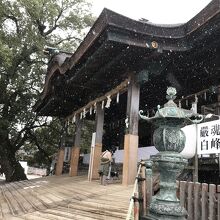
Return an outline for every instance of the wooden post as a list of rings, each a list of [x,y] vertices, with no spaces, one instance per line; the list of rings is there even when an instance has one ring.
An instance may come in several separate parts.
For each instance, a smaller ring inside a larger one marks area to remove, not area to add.
[[[193,197],[194,201],[194,220],[200,220],[201,216],[201,212],[200,205],[201,198],[200,194],[201,190],[201,184],[197,182],[195,183],[194,184],[194,197],[193,195],[194,199]]]
[[[197,149],[196,151],[193,163],[194,163],[193,176],[193,181],[194,183],[198,182],[198,158]]]
[[[193,181],[194,183],[198,182],[198,162],[197,147],[197,142],[196,144],[196,151],[193,163],[193,168],[194,166],[193,173]],[[197,115],[197,106],[198,100],[194,100],[196,101],[192,103],[192,109],[195,115],[196,113]]]
[[[64,147],[61,147],[59,150],[58,155],[56,167],[55,175],[60,176],[62,173],[63,167],[64,155],[65,151]]]
[[[207,220],[208,218],[208,184],[206,183],[202,183],[202,190],[201,203],[202,201],[201,208],[201,220]]]
[[[138,129],[139,113],[138,115],[139,109],[139,104],[140,86],[136,83],[134,75],[131,75],[127,95],[127,121],[126,125],[127,131],[125,135],[124,142],[124,152],[123,171],[122,184],[127,185],[134,184],[135,179],[137,171],[137,165],[138,143]]]
[[[147,199],[146,182],[146,167],[144,162],[142,162],[141,173],[142,183],[141,181],[142,185],[142,193],[143,205],[142,209],[143,211],[142,215],[145,216],[147,213],[147,203],[146,199]]]
[[[187,204],[188,218],[186,219],[190,220],[194,220],[194,217],[193,213],[194,215],[193,208],[193,194],[194,184],[193,182],[189,182],[188,185],[188,193]]]
[[[70,167],[69,176],[77,176],[78,172],[78,165],[80,153],[80,148],[81,136],[82,124],[82,120],[80,120],[80,117],[78,113],[76,116],[76,126],[75,137],[74,144],[72,148],[71,153]]]
[[[99,174],[98,172],[100,164],[100,158],[102,151],[102,138],[103,134],[104,116],[104,108],[103,110],[100,103],[97,104],[96,115],[96,125],[95,142],[95,146],[93,147],[94,149],[91,148],[90,161],[90,173],[89,180],[94,180],[99,179]]]
[[[147,214],[149,211],[150,204],[152,200],[153,192],[153,182],[152,169],[152,165],[151,161],[147,161],[149,162],[146,162],[146,183],[147,187],[146,194],[147,192],[146,204],[147,202],[146,207],[147,211],[146,209]]]
[[[140,206],[139,202],[138,198],[139,200],[138,192],[134,193],[134,220],[139,220],[139,207],[140,209],[139,205]]]
[[[186,208],[186,200],[185,202],[186,198],[186,186],[187,182],[183,181],[180,181],[180,204],[181,206]]]
[[[216,200],[216,185],[212,184],[209,184],[209,214],[208,219],[211,220],[215,220],[216,218],[215,202]]]

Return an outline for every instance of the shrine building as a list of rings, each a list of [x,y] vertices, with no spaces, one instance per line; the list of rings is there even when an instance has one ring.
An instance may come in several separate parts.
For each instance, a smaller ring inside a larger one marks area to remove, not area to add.
[[[38,116],[49,116],[62,118],[66,120],[67,124],[74,123],[76,127],[74,142],[71,153],[70,176],[76,176],[78,171],[78,162],[80,153],[81,131],[84,120],[91,120],[95,121],[89,171],[89,180],[99,179],[98,171],[101,152],[109,146],[117,146],[124,151],[122,178],[122,185],[133,184],[137,171],[137,155],[138,147],[152,145],[152,127],[144,122],[139,122],[139,110],[144,110],[149,116],[153,116],[157,110],[157,105],[161,105],[166,102],[164,95],[168,85],[177,88],[177,104],[182,107],[188,109],[194,108],[197,112],[205,115],[210,113],[220,116],[220,0],[212,0],[203,10],[186,23],[174,25],[160,25],[142,20],[134,20],[109,10],[104,9],[82,42],[73,54],[60,51],[55,52],[49,62],[43,91],[35,107]],[[58,176],[62,173],[63,156],[63,146],[61,146],[56,172]]]

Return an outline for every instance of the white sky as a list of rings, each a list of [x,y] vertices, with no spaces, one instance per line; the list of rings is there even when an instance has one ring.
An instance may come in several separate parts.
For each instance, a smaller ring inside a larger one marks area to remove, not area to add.
[[[162,24],[180,23],[184,23],[188,21],[206,6],[211,0],[91,0],[93,7],[93,11],[94,15],[98,17],[104,7],[105,7],[119,13],[131,18],[136,19],[144,18],[149,20],[150,22]]]

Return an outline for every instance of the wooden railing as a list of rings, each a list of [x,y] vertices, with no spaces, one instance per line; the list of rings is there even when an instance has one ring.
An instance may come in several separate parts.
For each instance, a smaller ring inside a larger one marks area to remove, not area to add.
[[[152,176],[152,172],[151,165],[144,161],[141,161],[138,167],[137,175],[135,181],[133,191],[131,198],[126,220],[137,220],[142,216],[147,214],[148,207],[152,197],[153,187]]]
[[[182,181],[176,183],[179,185],[177,193],[179,196],[181,205],[185,207],[188,213],[188,217],[187,220],[220,220],[220,185],[209,184],[205,183],[201,183],[195,182],[197,183]]]
[[[180,204],[185,207],[188,213],[188,217],[187,220],[220,220],[220,185],[209,184],[205,183],[197,183],[182,181],[177,181],[177,196],[180,200]],[[146,216],[148,212],[149,206],[150,203],[155,190],[157,187],[157,185],[155,186],[152,175],[152,171],[151,164],[146,161],[141,161],[139,165],[134,187],[126,220],[138,220],[142,216]]]

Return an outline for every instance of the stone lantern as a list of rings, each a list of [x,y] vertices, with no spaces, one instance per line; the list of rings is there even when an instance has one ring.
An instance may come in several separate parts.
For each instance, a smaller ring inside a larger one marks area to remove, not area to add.
[[[159,169],[160,175],[160,190],[159,194],[155,195],[153,198],[149,208],[149,214],[143,219],[154,220],[154,219],[161,220],[186,220],[187,212],[184,207],[181,206],[179,201],[176,195],[176,175],[183,170],[187,160],[183,158],[180,154],[184,147],[186,138],[184,132],[180,129],[188,124],[199,122],[203,119],[201,115],[196,115],[191,111],[176,107],[178,106],[173,101],[176,97],[176,89],[170,86],[167,90],[167,97],[168,101],[162,109],[158,105],[158,110],[155,115],[156,116],[150,118],[142,115],[143,111],[140,111],[140,117],[145,120],[154,124],[157,128],[154,132],[153,137],[153,141],[155,146],[159,152],[157,156],[157,161]]]

